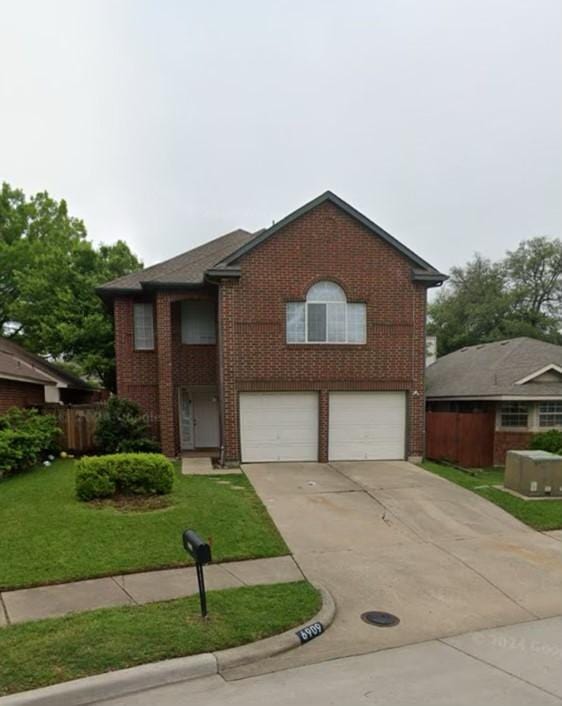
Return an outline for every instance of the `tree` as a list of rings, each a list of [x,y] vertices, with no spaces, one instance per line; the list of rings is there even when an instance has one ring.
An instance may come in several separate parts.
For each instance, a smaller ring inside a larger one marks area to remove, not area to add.
[[[84,375],[97,379],[110,388],[114,386],[114,354],[111,316],[95,292],[95,287],[106,281],[138,269],[142,266],[123,241],[118,241],[115,245],[95,247],[87,238],[86,229],[82,220],[69,216],[65,200],[57,202],[45,192],[39,193],[27,200],[22,191],[3,184],[0,194],[0,328],[3,334],[13,338],[31,350],[59,362],[71,364]]]
[[[463,267],[453,268],[450,279],[428,309],[428,333],[437,336],[439,354],[443,355],[465,346],[520,336],[527,336],[557,343],[562,342],[562,244],[558,239],[536,238],[521,243],[515,251],[507,253],[505,258],[496,264],[478,254]]]
[[[543,325],[545,316],[559,322],[562,314],[562,242],[558,239],[550,240],[544,237],[539,237],[529,240],[523,241],[515,251],[508,251],[503,264],[517,310],[531,323],[539,326]]]

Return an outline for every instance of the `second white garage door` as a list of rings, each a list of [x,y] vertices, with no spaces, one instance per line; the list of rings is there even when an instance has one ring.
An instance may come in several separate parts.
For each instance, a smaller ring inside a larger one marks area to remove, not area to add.
[[[318,393],[240,393],[240,424],[242,460],[246,462],[273,461],[318,461]]]
[[[378,460],[403,459],[405,455],[405,439],[406,413],[405,392],[334,392],[330,394],[329,417],[329,460]]]

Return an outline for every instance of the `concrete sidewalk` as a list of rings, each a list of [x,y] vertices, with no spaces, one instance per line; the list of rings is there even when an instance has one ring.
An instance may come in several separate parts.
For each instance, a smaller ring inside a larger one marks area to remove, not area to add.
[[[0,626],[14,623],[59,616],[73,612],[81,612],[105,607],[140,604],[168,600],[195,594],[198,590],[195,567],[180,568],[121,575],[62,584],[10,591],[0,593]],[[253,585],[289,582],[303,580],[303,575],[291,556],[278,557],[208,565],[205,569],[205,581],[207,589],[212,590]]]
[[[550,618],[507,627],[475,632],[454,637],[349,657],[234,681],[226,681],[217,676],[167,686],[96,703],[106,706],[228,706],[286,706],[305,703],[309,706],[343,705],[348,706],[473,706],[478,703],[493,706],[562,706],[562,618]],[[296,651],[304,653],[312,647],[312,643]]]

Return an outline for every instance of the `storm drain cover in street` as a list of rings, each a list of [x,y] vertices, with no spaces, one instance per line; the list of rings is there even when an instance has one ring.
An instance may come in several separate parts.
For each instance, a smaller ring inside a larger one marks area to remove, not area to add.
[[[392,627],[398,625],[400,621],[398,617],[390,613],[381,611],[369,611],[361,614],[361,619],[365,622],[371,625],[383,627]]]

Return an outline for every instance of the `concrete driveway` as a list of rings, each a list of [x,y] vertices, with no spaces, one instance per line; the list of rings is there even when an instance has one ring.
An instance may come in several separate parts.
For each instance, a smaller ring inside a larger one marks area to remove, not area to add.
[[[328,587],[337,602],[338,616],[327,634],[298,651],[232,672],[233,678],[479,630],[562,614],[562,542],[529,529],[496,506],[474,494],[406,462],[351,462],[326,464],[290,463],[245,465],[244,469],[266,506],[307,578]],[[385,610],[397,614],[402,622],[394,628],[369,627],[359,616],[366,610]]]

